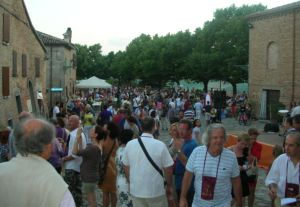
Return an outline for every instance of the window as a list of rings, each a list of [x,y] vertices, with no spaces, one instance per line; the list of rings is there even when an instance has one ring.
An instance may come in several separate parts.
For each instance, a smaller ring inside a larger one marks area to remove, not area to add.
[[[73,65],[73,69],[75,69],[77,67],[77,63],[76,54],[73,54],[73,58],[72,61]]]
[[[40,77],[40,58],[35,58],[35,71],[36,77]]]
[[[9,67],[2,67],[2,93],[3,97],[5,97],[9,96],[9,81],[10,83],[9,76]]]
[[[278,68],[278,64],[279,52],[277,44],[275,42],[271,42],[268,46],[267,51],[267,68],[270,70],[274,70]]]
[[[24,54],[22,54],[22,76],[25,77],[27,76],[27,56]]]
[[[12,56],[13,56],[12,60],[13,58],[12,67],[12,75],[13,77],[17,77],[17,52],[15,51],[13,51]]]
[[[3,13],[3,43],[9,43],[10,41],[10,18],[9,14]]]

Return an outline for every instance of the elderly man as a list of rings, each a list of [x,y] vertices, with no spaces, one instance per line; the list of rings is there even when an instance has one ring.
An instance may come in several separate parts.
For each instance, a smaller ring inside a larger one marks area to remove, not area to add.
[[[154,139],[153,135],[152,135],[156,128],[154,119],[150,118],[145,118],[142,122],[142,127],[143,133],[139,139],[135,139],[127,143],[122,161],[125,167],[125,172],[128,178],[129,176],[130,190],[134,206],[139,207],[164,207],[168,206],[164,186],[164,182],[161,171],[160,174],[157,170],[164,171],[164,175],[167,182],[167,195],[169,200],[171,200],[172,192],[172,171],[173,161],[165,144],[158,140]],[[141,141],[153,162],[155,163],[158,169],[156,169],[150,162],[143,150],[139,142]]]
[[[271,199],[275,199],[275,206],[277,207],[281,206],[280,201],[281,198],[291,197],[295,197],[300,200],[299,186],[300,176],[299,172],[300,162],[300,132],[291,132],[286,136],[285,147],[285,153],[276,158],[273,163],[270,171],[266,178],[265,183],[269,188],[269,194]],[[300,206],[300,203],[298,199],[297,206]]]
[[[69,186],[69,190],[70,190],[75,200],[76,206],[81,206],[82,204],[82,197],[81,186],[82,186],[80,174],[80,166],[82,162],[82,157],[77,156],[72,153],[74,145],[77,144],[76,139],[78,129],[80,126],[80,120],[78,116],[77,115],[73,115],[69,117],[68,125],[69,123],[70,133],[68,139],[67,148],[68,146],[68,152],[67,156],[63,158],[63,162],[65,163],[65,176],[64,178],[66,182]],[[86,147],[86,139],[83,133],[81,133],[82,139],[82,148],[85,149]]]
[[[9,162],[0,164],[0,181],[1,185],[0,190],[0,194],[1,206],[12,207],[20,206],[27,207],[36,207],[47,206],[51,207],[66,206],[75,206],[75,204],[71,194],[68,189],[68,186],[47,160],[50,157],[52,148],[52,142],[55,136],[55,131],[53,126],[49,123],[40,119],[29,119],[18,124],[14,131],[16,148],[17,148],[19,154]]]
[[[238,207],[242,206],[241,185],[237,160],[235,154],[231,151],[223,147],[226,140],[225,128],[220,124],[212,124],[207,127],[207,131],[203,134],[202,138],[204,146],[196,147],[190,156],[186,165],[186,171],[184,175],[181,192],[180,201],[180,207],[187,207],[188,203],[186,197],[190,185],[195,174],[195,179],[194,183],[195,189],[195,193],[192,207],[208,206],[221,207],[230,207],[232,198],[231,194],[233,186],[233,189],[236,201],[236,206]]]

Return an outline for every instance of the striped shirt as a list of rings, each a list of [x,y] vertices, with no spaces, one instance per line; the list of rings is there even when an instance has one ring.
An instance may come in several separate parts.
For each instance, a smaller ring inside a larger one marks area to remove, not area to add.
[[[190,110],[186,110],[184,113],[184,119],[186,119],[190,120],[194,119],[195,114],[194,111],[189,109]]]
[[[232,186],[231,178],[238,177],[240,172],[235,154],[231,151],[224,148],[221,154],[221,159],[220,161],[216,184],[214,192],[214,200],[203,200],[201,197],[202,180],[203,170],[203,166],[207,149],[207,146],[199,146],[194,150],[189,158],[185,169],[191,172],[195,175],[194,188],[195,186],[195,193],[192,207],[198,207],[202,206],[209,207],[225,207],[230,206],[230,202],[232,198],[231,194]],[[216,177],[217,168],[220,155],[213,158],[208,152],[207,155],[204,172],[204,176],[209,176]]]

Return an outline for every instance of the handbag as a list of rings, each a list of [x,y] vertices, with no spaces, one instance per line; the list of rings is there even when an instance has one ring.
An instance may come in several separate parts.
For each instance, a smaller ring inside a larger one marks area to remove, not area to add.
[[[101,157],[101,160],[99,166],[99,174],[98,185],[102,185],[103,183],[106,172],[107,167],[109,159],[110,156],[115,146],[116,142],[115,140],[110,150],[107,154],[103,153]]]
[[[163,172],[156,164],[152,159],[146,149],[140,137],[139,136],[138,141],[142,149],[148,160],[151,164],[158,172],[163,178],[164,182],[164,185],[165,187],[167,183],[163,174]]]
[[[254,158],[253,162],[252,162],[251,166],[246,172],[248,176],[249,177],[253,177],[258,175],[257,159],[258,158]]]

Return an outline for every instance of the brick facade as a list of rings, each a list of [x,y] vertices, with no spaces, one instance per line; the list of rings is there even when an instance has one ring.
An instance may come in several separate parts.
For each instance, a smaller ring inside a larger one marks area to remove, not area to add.
[[[39,90],[45,97],[46,91],[46,84],[45,80],[46,68],[46,49],[38,37],[32,25],[23,0],[0,0],[0,55],[0,114],[0,123],[3,125],[8,125],[8,120],[16,122],[19,111],[30,111],[37,115],[39,114],[43,114],[44,111],[48,111],[46,107],[47,105],[46,99],[44,96],[43,105],[45,107],[40,107],[36,96]],[[4,31],[3,33],[4,15],[2,14],[8,15],[10,20],[9,23],[9,42],[4,42],[3,39]],[[9,76],[5,78],[2,77],[3,73],[3,67],[9,67]],[[3,94],[3,87],[9,87],[9,95],[4,97]],[[38,67],[40,71],[40,75],[36,75],[36,67]],[[26,66],[25,69],[26,73],[22,74],[22,66]],[[13,63],[15,58],[15,72],[13,72]]]
[[[290,4],[268,10],[248,16],[249,26],[249,98],[257,103],[257,116],[263,118],[268,118],[269,108],[275,101],[280,102],[286,105],[287,109],[291,101],[300,102],[300,2]]]

